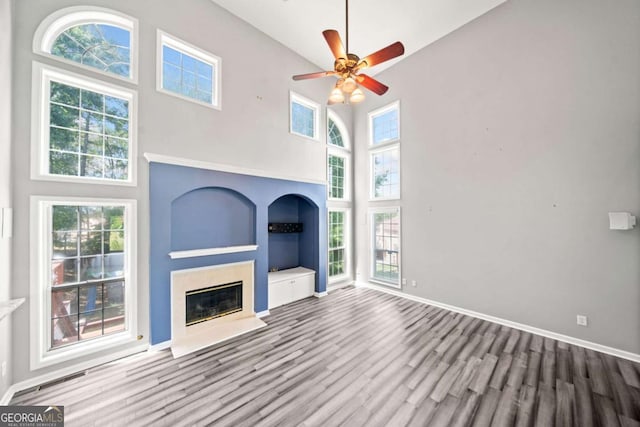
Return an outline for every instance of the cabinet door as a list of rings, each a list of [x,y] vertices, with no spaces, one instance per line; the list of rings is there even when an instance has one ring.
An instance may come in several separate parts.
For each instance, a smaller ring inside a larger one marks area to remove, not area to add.
[[[273,282],[268,285],[268,308],[270,309],[287,303],[291,301],[292,295],[290,280],[283,280],[285,281]]]
[[[315,282],[315,275],[311,274],[312,275],[307,275],[296,278],[293,284],[292,283],[293,300],[297,300],[301,299],[306,298],[314,294]]]

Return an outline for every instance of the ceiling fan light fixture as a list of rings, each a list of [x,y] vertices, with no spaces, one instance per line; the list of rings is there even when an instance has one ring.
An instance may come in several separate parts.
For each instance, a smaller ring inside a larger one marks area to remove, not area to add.
[[[339,103],[343,103],[345,99],[344,95],[341,89],[336,85],[331,92],[329,98],[329,102],[332,104]]]
[[[365,98],[364,92],[358,87],[356,87],[356,88],[351,94],[349,99],[350,103],[357,103],[362,102]]]
[[[346,93],[351,94],[358,87],[356,81],[351,77],[347,77],[342,84],[341,89]]]

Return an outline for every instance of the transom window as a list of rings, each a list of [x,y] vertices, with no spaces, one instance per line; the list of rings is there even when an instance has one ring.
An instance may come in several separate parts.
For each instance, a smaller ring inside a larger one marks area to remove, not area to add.
[[[328,275],[330,279],[345,277],[348,273],[347,266],[348,252],[348,235],[347,231],[348,227],[348,210],[344,209],[331,209],[330,207],[328,214],[329,245],[328,262]]]
[[[319,139],[318,128],[319,130],[319,125],[320,105],[295,93],[290,92],[290,132],[294,134],[317,140]]]
[[[137,20],[121,13],[103,8],[82,6],[63,9],[56,12],[45,19],[40,25],[35,34],[34,43],[34,49],[35,53],[50,55],[60,60],[73,63],[117,77],[135,81],[137,77],[136,59],[137,55]]]
[[[342,133],[339,128],[334,119],[330,117],[328,119],[328,138],[329,136],[328,143],[338,147],[345,148],[345,146],[343,138]]]
[[[33,87],[35,91],[40,92],[41,107],[38,111],[41,125],[34,141],[39,147],[35,159],[34,172],[39,178],[73,179],[89,181],[110,181],[116,183],[133,183],[132,165],[135,93],[87,78],[34,63],[34,72],[40,73],[40,86]]]
[[[371,220],[371,264],[372,268],[371,275],[372,280],[400,288],[400,236],[400,210],[397,206],[392,208],[376,208],[370,210]]]
[[[167,34],[159,30],[158,35],[159,42],[158,89],[167,93],[219,109],[220,105],[220,87],[219,80],[221,60],[216,56]]]
[[[400,140],[399,110],[399,102],[395,102],[387,106],[369,113],[369,123],[370,145],[373,146]]]

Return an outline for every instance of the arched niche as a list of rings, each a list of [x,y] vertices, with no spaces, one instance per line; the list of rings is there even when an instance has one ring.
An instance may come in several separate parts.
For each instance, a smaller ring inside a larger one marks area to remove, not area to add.
[[[318,250],[319,234],[318,229],[319,213],[318,206],[311,200],[304,196],[295,194],[288,194],[280,197],[270,204],[268,210],[268,223],[302,223],[302,232],[269,232],[269,270],[280,270],[301,266],[318,271]]]
[[[218,187],[206,187],[190,191],[173,200],[171,204],[171,250],[176,251],[246,245],[253,245],[256,241],[256,205],[243,195],[231,189]]]

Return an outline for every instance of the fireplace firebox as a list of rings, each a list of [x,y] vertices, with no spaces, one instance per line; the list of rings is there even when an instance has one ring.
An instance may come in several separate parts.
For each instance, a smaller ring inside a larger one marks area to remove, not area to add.
[[[239,281],[230,283],[193,290],[186,291],[186,326],[190,326],[213,319],[242,311],[242,281]]]

